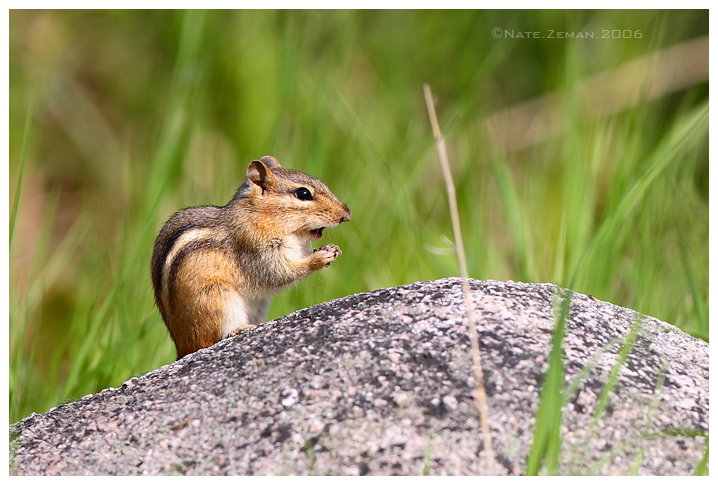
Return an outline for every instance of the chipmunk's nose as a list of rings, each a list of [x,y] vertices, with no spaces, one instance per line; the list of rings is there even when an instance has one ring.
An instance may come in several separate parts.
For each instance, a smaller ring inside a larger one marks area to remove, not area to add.
[[[347,205],[345,204],[344,203],[345,215],[342,217],[341,222],[347,222],[351,220],[351,211]]]

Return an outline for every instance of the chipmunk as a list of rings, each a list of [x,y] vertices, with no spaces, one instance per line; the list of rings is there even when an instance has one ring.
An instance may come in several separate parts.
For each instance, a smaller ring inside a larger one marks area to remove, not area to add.
[[[351,211],[320,180],[300,172],[283,168],[275,158],[266,156],[249,164],[246,178],[228,203],[223,207],[213,206],[189,207],[172,215],[161,230],[155,242],[151,264],[155,301],[177,349],[178,359],[265,321],[271,296],[314,272],[330,265],[342,253],[338,246],[331,243],[312,252],[310,242],[321,238],[323,229],[351,220]]]

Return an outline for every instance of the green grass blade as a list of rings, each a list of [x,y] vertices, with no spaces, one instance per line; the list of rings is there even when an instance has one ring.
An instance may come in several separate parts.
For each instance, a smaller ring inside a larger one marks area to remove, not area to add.
[[[9,246],[9,250],[12,251],[14,232],[19,205],[21,190],[26,159],[29,135],[33,111],[33,103],[32,98],[27,108],[27,109],[22,141],[21,156],[20,168],[10,223]]]
[[[608,405],[610,394],[615,387],[617,382],[619,373],[625,362],[630,351],[634,344],[643,321],[644,317],[637,315],[634,322],[631,327],[619,352],[617,360],[615,364],[612,368],[609,374],[606,382],[602,388],[594,413],[591,429],[594,430],[597,428],[598,421]]]
[[[637,475],[644,456],[644,441],[648,434],[649,427],[653,425],[660,400],[660,396],[665,382],[665,374],[667,366],[665,361],[654,387],[653,396],[648,413],[648,417],[646,421],[646,431],[638,444],[635,456],[628,474],[632,476]]]
[[[513,236],[513,241],[518,258],[520,278],[521,281],[535,281],[535,276],[533,264],[528,242],[530,225],[526,224],[523,209],[523,205],[520,199],[517,188],[513,180],[506,160],[496,154],[492,158],[492,167],[499,194],[510,229]]]
[[[704,298],[701,296],[693,265],[691,265],[685,240],[679,237],[679,246],[681,257],[681,262],[686,275],[692,301],[700,338],[708,342],[709,338],[709,328],[708,313]]]
[[[703,456],[701,460],[697,466],[694,472],[694,476],[708,476],[709,474],[708,466],[709,452],[709,437],[706,433],[705,440],[705,448]]]
[[[589,270],[586,264],[590,262],[596,252],[617,236],[624,228],[624,224],[630,213],[644,196],[658,176],[663,173],[670,163],[674,161],[684,148],[704,137],[708,129],[708,102],[694,110],[686,119],[679,122],[674,126],[673,131],[666,136],[659,146],[655,149],[650,157],[651,162],[648,169],[626,193],[616,208],[602,223],[591,240],[588,247],[573,271],[570,287],[575,287],[579,272]]]
[[[561,444],[560,428],[562,419],[562,408],[563,404],[562,393],[565,370],[563,365],[564,355],[562,345],[573,292],[567,289],[559,289],[556,296],[558,309],[555,326],[551,353],[549,357],[549,368],[545,377],[534,429],[533,441],[527,462],[525,474],[535,476],[540,470],[542,462],[546,464],[546,474],[551,475],[557,474]]]
[[[629,353],[633,346],[640,330],[645,317],[637,314],[634,321],[627,334],[619,352],[616,362],[610,372],[598,398],[593,418],[591,423],[585,440],[586,446],[586,452],[590,447],[590,443],[598,428],[598,422],[606,409],[610,399],[610,395],[617,383],[619,373],[625,362]],[[595,465],[588,473],[593,474],[598,469]]]

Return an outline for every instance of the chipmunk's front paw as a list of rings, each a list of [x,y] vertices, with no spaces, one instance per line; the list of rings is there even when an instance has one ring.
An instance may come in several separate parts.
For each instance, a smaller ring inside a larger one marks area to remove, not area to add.
[[[342,253],[339,247],[333,244],[329,244],[313,252],[312,256],[315,260],[316,269],[319,269],[327,267]]]

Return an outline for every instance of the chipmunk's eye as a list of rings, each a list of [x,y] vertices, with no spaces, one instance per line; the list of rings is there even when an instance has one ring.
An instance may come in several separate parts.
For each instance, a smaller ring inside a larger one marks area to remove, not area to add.
[[[307,188],[303,187],[300,188],[294,191],[294,195],[299,199],[305,201],[309,201],[314,200],[314,199],[311,193]]]

